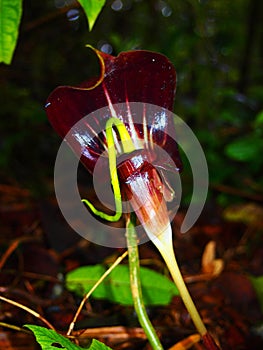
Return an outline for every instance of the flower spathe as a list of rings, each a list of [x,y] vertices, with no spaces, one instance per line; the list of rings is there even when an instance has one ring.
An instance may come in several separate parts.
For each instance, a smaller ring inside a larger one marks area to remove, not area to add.
[[[115,57],[93,49],[99,59],[101,71],[99,78],[90,79],[77,87],[62,86],[55,89],[48,98],[46,106],[46,111],[51,124],[61,137],[66,137],[67,141],[74,150],[82,153],[81,160],[91,175],[99,158],[101,181],[109,181],[109,170],[108,159],[101,156],[108,148],[106,135],[103,131],[107,122],[113,116],[122,122],[127,130],[133,145],[133,150],[128,158],[121,163],[122,149],[118,144],[119,134],[114,128],[116,147],[116,155],[120,160],[117,167],[122,196],[129,197],[133,207],[142,224],[147,222],[158,231],[163,224],[168,225],[169,221],[165,204],[165,200],[172,196],[169,184],[165,182],[165,171],[178,172],[181,168],[181,162],[176,141],[173,120],[166,110],[172,111],[176,85],[176,72],[170,61],[162,54],[141,50],[136,50],[122,53]],[[141,102],[146,109],[134,117],[130,106],[135,102]],[[149,104],[161,107],[159,113],[152,113],[146,112]],[[139,164],[142,160],[144,165],[135,171],[134,164]],[[121,104],[125,104],[127,113],[117,107]],[[101,108],[103,113],[93,113]],[[164,152],[160,154],[157,148],[161,148]],[[159,220],[153,213],[159,213]],[[103,130],[98,134],[97,129]],[[137,196],[140,192],[143,196]],[[153,225],[155,218],[157,222]]]
[[[95,135],[90,125],[97,125],[103,130],[108,119],[115,113],[117,118],[123,121],[135,145],[139,145],[136,141],[141,140],[140,147],[143,142],[143,147],[148,147],[149,143],[145,144],[145,140],[150,140],[164,149],[169,155],[178,168],[176,171],[181,168],[181,163],[176,142],[166,134],[166,130],[174,131],[173,120],[163,113],[160,124],[160,115],[149,116],[146,112],[146,121],[144,115],[138,116],[136,126],[129,115],[118,115],[118,111],[114,111],[114,104],[126,103],[129,111],[129,102],[139,102],[156,105],[172,111],[175,92],[176,80],[176,75],[174,67],[166,57],[160,54],[141,50],[124,52],[115,57],[93,49],[99,59],[101,70],[100,76],[96,79],[90,79],[77,87],[63,86],[56,88],[49,96],[46,105],[46,111],[51,124],[58,134],[64,138],[71,129],[72,137],[67,141],[75,150],[81,148],[83,155],[81,160],[91,174],[93,173],[96,162],[107,147],[104,135]],[[108,105],[110,113],[106,115],[101,114],[99,118],[91,113]],[[90,123],[77,128],[73,126],[88,114]],[[174,169],[174,164],[164,164],[163,159],[155,159],[155,165]],[[109,168],[105,159],[105,169]]]

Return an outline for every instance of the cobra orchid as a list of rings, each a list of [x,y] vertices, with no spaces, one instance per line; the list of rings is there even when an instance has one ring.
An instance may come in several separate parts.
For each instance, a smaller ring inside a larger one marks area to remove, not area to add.
[[[83,200],[91,210],[95,214],[106,220],[115,221],[119,220],[122,214],[123,201],[128,201],[148,236],[159,250],[167,265],[197,329],[206,344],[211,340],[184,283],[173,252],[172,233],[166,202],[173,198],[174,191],[167,177],[167,173],[177,174],[181,170],[182,166],[178,150],[173,120],[167,111],[172,111],[176,84],[176,72],[171,62],[164,55],[143,50],[124,52],[115,57],[93,49],[99,59],[101,72],[99,78],[87,80],[78,87],[63,86],[55,89],[48,98],[46,106],[47,115],[53,127],[62,138],[66,138],[71,147],[77,152],[82,152],[81,161],[92,175],[96,167],[100,174],[100,181],[111,181],[116,205],[116,212],[112,215],[103,213],[96,209],[94,205],[87,200]],[[159,107],[157,112],[148,110],[154,105]],[[140,102],[140,111],[133,108],[134,104]],[[88,116],[82,124],[77,123]],[[103,109],[103,113],[94,113]],[[209,349],[215,349],[210,344]]]

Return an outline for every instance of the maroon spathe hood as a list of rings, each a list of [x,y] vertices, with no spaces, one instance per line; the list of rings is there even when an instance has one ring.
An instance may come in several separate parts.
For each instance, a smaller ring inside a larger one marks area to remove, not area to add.
[[[172,117],[164,111],[159,115],[152,115],[146,111],[142,115],[136,116],[136,122],[131,126],[131,116],[125,115],[115,108],[115,104],[125,104],[129,112],[129,105],[133,102],[142,102],[148,109],[147,104],[155,105],[172,111],[176,84],[176,73],[172,64],[165,56],[153,52],[140,50],[121,53],[116,57],[94,50],[100,62],[101,74],[97,79],[91,79],[83,83],[78,87],[62,86],[55,89],[48,98],[46,106],[47,115],[53,127],[62,138],[66,138],[71,147],[82,154],[81,160],[91,174],[93,172],[95,165],[100,156],[107,148],[107,143],[104,132],[106,121],[113,116],[112,109],[117,117],[123,121],[133,141],[140,140],[145,144],[144,148],[149,155],[149,159],[153,160],[153,164],[163,169],[177,171],[181,169],[181,163],[175,138],[175,132]],[[168,155],[167,160],[154,155],[153,144],[160,146]],[[108,160],[101,162],[101,168],[108,167]],[[100,114],[94,112],[102,109]],[[169,129],[169,135],[165,132]],[[108,107],[105,112],[104,107]],[[102,131],[100,134],[96,130]]]

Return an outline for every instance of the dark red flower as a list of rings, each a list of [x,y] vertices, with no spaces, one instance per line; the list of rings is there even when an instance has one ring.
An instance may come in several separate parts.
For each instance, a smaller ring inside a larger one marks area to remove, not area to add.
[[[132,102],[141,102],[156,105],[172,111],[175,92],[176,80],[176,74],[173,66],[166,57],[161,54],[140,50],[125,52],[116,57],[94,50],[99,58],[101,69],[101,75],[96,79],[92,79],[83,83],[78,87],[62,86],[55,89],[48,98],[46,106],[46,111],[51,124],[58,134],[64,138],[72,128],[72,135],[68,135],[70,139],[68,141],[73,148],[83,148],[83,154],[82,161],[91,174],[93,173],[94,167],[101,154],[105,149],[105,138],[99,139],[88,125],[83,125],[82,129],[73,126],[84,117],[90,114],[89,119],[91,123],[98,125],[104,130],[106,121],[110,116],[101,114],[99,119],[91,113],[107,106],[122,103],[128,104]],[[160,123],[160,116],[146,114],[148,120],[144,121],[143,116],[136,116],[137,123],[135,127],[136,135],[132,135],[132,131],[126,115],[118,116],[127,126],[132,138],[146,139],[151,140],[164,149],[172,159],[178,169],[174,169],[174,164],[165,164],[164,159],[157,159],[154,165],[174,171],[178,171],[182,167],[175,140],[165,133],[168,128],[170,133],[174,131],[173,121],[164,114]],[[143,125],[147,124],[147,136],[144,135]],[[150,158],[156,158],[153,154]]]
[[[129,191],[134,191],[131,185],[137,181],[137,190],[141,180],[149,188],[148,198],[152,195],[156,197],[156,204],[158,208],[163,198],[168,199],[169,183],[165,184],[165,178],[161,178],[157,171],[178,172],[181,168],[181,163],[175,138],[174,124],[171,115],[167,110],[172,111],[176,84],[176,73],[172,64],[165,56],[153,52],[140,50],[125,52],[116,57],[114,57],[94,49],[100,62],[101,74],[97,79],[92,79],[83,83],[78,87],[64,86],[56,88],[47,99],[46,111],[51,124],[60,136],[65,138],[73,149],[82,155],[81,160],[88,170],[92,174],[99,158],[101,179],[105,181],[109,169],[107,156],[100,157],[107,149],[107,141],[104,130],[107,120],[114,116],[121,120],[125,126],[135,147],[132,153],[122,161],[122,155],[116,145],[116,149],[118,160],[118,174],[123,196],[129,198]],[[131,109],[135,102],[140,102],[140,113],[134,113]],[[151,114],[151,105],[160,107],[157,113],[154,109]],[[115,131],[116,144],[120,135]],[[154,190],[149,189],[154,183]],[[148,218],[153,218],[148,211]]]

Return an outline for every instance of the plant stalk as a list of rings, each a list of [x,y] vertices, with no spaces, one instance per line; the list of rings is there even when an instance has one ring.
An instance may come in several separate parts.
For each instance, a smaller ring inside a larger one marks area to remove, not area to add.
[[[171,225],[168,225],[166,229],[159,236],[155,237],[152,241],[158,249],[164,260],[177,287],[185,306],[191,317],[194,324],[202,339],[203,343],[207,350],[219,350],[219,349],[214,340],[208,332],[193,301],[191,296],[187,288],[177,262],[174,251],[172,241],[172,234]]]
[[[137,314],[139,321],[151,345],[154,350],[164,350],[147,314],[143,301],[140,279],[139,264],[139,258],[137,242],[137,236],[135,228],[135,220],[136,218],[134,214],[131,214],[131,217],[127,220],[126,227],[126,236],[128,248],[130,275],[131,290],[134,304],[135,310]]]
[[[166,264],[175,283],[178,289],[185,306],[188,311],[197,330],[202,337],[204,335],[208,332],[202,320],[196,307],[188,290],[184,281],[180,270],[172,247],[164,245],[160,252]]]

